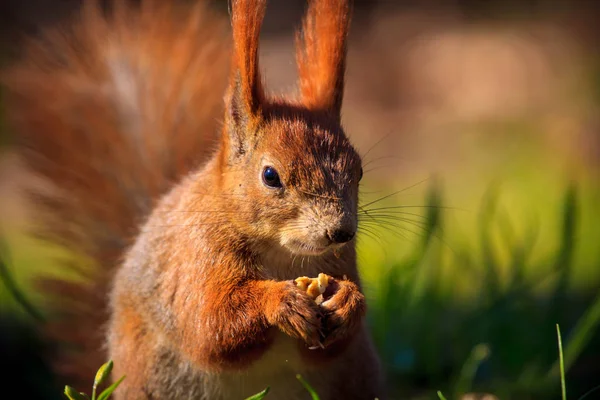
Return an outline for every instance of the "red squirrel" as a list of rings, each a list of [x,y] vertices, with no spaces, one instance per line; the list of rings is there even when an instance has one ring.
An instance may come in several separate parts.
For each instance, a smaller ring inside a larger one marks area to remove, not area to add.
[[[54,191],[36,192],[39,234],[70,249],[93,264],[93,269],[70,264],[88,278],[87,283],[47,279],[43,289],[59,298],[60,312],[46,331],[71,345],[58,366],[63,376],[89,378],[104,359],[114,360],[113,378],[127,376],[115,393],[115,399],[243,399],[270,386],[271,399],[305,399],[308,394],[295,378],[299,372],[324,399],[384,399],[381,368],[364,320],[366,306],[357,269],[355,246],[359,182],[362,176],[361,158],[347,138],[340,122],[351,6],[347,0],[310,0],[296,43],[300,90],[297,97],[269,97],[264,89],[259,68],[259,35],[267,0],[231,0],[232,47],[226,39],[224,21],[201,2],[192,9],[167,2],[145,0],[135,7],[116,0],[104,9],[94,1],[84,2],[79,18],[62,29],[52,30],[29,44],[21,59],[3,72],[8,120],[27,166],[53,183]],[[331,277],[325,300],[320,304],[293,283],[296,277],[321,274]],[[223,112],[218,136],[216,114]]]

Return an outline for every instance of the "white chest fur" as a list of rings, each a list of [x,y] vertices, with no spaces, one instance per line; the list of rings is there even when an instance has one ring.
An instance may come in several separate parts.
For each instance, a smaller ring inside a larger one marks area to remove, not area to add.
[[[270,391],[268,397],[273,400],[282,399],[306,399],[308,394],[296,377],[297,374],[301,374],[309,379],[313,376],[318,375],[315,369],[308,370],[301,360],[295,340],[283,334],[279,333],[270,349],[258,360],[245,370],[240,372],[223,374],[217,379],[219,398],[226,400],[242,400],[269,387]]]

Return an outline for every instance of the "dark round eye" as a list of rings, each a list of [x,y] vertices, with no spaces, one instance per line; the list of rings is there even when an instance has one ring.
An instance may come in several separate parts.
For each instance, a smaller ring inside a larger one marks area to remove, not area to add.
[[[363,176],[363,168],[360,169],[359,181],[361,181],[361,180]]]
[[[274,188],[281,188],[282,186],[278,172],[272,167],[268,166],[264,168],[262,175],[263,182],[267,187]]]

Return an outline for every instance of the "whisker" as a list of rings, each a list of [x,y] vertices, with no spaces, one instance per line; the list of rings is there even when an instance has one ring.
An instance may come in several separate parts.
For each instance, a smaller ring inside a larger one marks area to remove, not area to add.
[[[377,158],[373,159],[362,165],[363,169],[367,166],[375,162],[388,159],[402,160],[402,158],[397,156],[384,156]]]
[[[375,242],[383,252],[387,254],[387,248],[384,244],[384,242],[389,243],[387,239],[383,237],[381,231],[370,226],[368,227],[361,226],[363,227],[359,227],[358,233],[357,240],[360,241],[363,235],[369,238]]]
[[[382,190],[366,191],[362,190],[362,187],[365,187],[361,185],[360,187],[359,185],[359,192],[361,195],[364,194],[371,194],[380,193],[384,191]]]
[[[362,205],[363,208],[368,206],[374,204],[391,197],[406,191],[419,185],[430,179],[428,178],[427,178],[423,180],[410,186],[398,191],[382,197],[376,200],[370,202],[366,204]]]
[[[241,197],[246,197],[247,195],[248,194],[240,193],[219,193],[205,192],[191,191],[190,193],[207,196],[218,197],[236,196]]]
[[[420,237],[420,234],[416,233],[409,229],[398,224],[390,223],[381,223],[381,222],[376,225],[371,225],[378,228],[382,228],[391,233],[402,238],[403,239],[413,243],[403,232],[404,231]]]
[[[404,229],[406,229],[405,227],[399,224],[400,223],[407,223],[414,226],[424,230],[426,232],[427,232],[426,227],[427,226],[419,225],[419,221],[415,221],[408,219],[378,219],[380,220],[368,221],[367,222],[367,223],[371,223],[380,224],[382,227],[386,225],[392,226]]]
[[[405,215],[417,217],[423,219],[427,219],[428,217],[424,215],[415,213],[399,211],[376,211],[374,212],[365,210],[364,213],[358,213],[358,217],[367,216],[373,216],[375,217],[379,215]]]
[[[381,169],[395,167],[395,165],[391,164],[384,164],[386,165],[376,166],[362,172],[366,175],[374,171]]]
[[[359,235],[362,235],[363,234],[372,239],[376,241],[380,241],[378,240],[382,238],[381,237],[377,235],[376,231],[366,227],[359,227],[358,231],[357,231]]]
[[[363,220],[367,217],[373,220],[383,219],[386,220],[408,220],[420,223],[421,224],[428,225],[428,218],[423,216],[413,216],[402,214],[394,214],[376,213],[378,214],[360,215],[358,217],[359,220]]]
[[[321,194],[310,192],[299,189],[296,189],[301,193],[316,197],[331,200],[339,200],[342,198],[331,196],[321,195]]]
[[[390,131],[379,139],[378,141],[373,144],[361,158],[366,159],[366,158],[371,151],[389,137],[394,131],[392,130]]]
[[[440,206],[430,205],[404,205],[400,206],[380,207],[368,209],[363,209],[367,212],[377,211],[382,210],[391,210],[409,208],[426,208],[424,209],[430,208],[441,209],[456,210],[461,211],[468,212],[468,210],[462,209],[455,207]]]
[[[237,210],[233,211],[227,210],[163,210],[165,211],[160,210],[155,212],[164,214],[171,213],[214,213],[227,214],[236,215],[240,213],[253,213],[253,211],[247,211]]]
[[[400,219],[396,221],[408,223],[423,231],[423,234],[430,234],[434,237],[447,248],[456,256],[456,252],[448,242],[444,240],[442,236],[437,233],[438,230],[443,233],[442,228],[438,225],[433,229],[426,229],[428,228],[424,222],[420,221],[416,221],[409,219]],[[387,221],[379,221],[375,220],[373,221],[369,221],[361,222],[361,224],[366,223],[371,226],[375,225],[376,226],[384,229],[391,230],[390,226],[409,232],[417,236],[422,237],[422,234],[413,231],[405,227],[393,222]]]
[[[224,221],[220,221],[218,222],[207,223],[191,224],[170,224],[150,225],[146,225],[144,229],[147,228],[158,228],[179,227],[190,227],[209,226],[213,226],[222,225]]]
[[[422,226],[426,226],[428,225],[427,220],[418,220],[412,219],[408,217],[404,217],[395,215],[391,215],[379,214],[381,215],[371,216],[373,221],[385,221],[389,220],[394,221],[409,221],[414,223],[419,224]]]
[[[427,224],[423,222],[419,221],[416,221],[404,218],[401,218],[397,219],[388,219],[381,221],[376,221],[384,224],[388,223],[390,224],[394,223],[391,221],[406,223],[416,227],[422,230],[426,233],[430,233],[431,232]]]
[[[411,243],[411,244],[414,243],[407,235],[403,233],[403,232],[400,228],[396,229],[391,229],[393,228],[384,224],[377,226],[389,232],[395,236],[407,241]],[[403,229],[407,231],[409,230]]]

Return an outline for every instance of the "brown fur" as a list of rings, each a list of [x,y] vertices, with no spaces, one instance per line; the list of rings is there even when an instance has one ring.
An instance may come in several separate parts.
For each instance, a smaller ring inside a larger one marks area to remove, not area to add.
[[[350,12],[348,0],[331,0],[327,1],[309,0],[309,6],[303,22],[303,29],[297,33],[297,59],[299,74],[299,83],[303,101],[310,109],[329,110],[335,115],[339,115],[342,103],[344,86],[344,74],[346,63],[346,40],[350,24]]]
[[[340,125],[349,7],[343,0],[312,0],[304,26],[303,57],[299,57],[301,100],[268,99],[263,90],[258,65],[258,39],[266,2],[262,0],[234,0],[232,5],[233,53],[221,140],[211,159],[197,170],[193,165],[200,160],[210,124],[208,113],[215,109],[209,89],[218,92],[220,72],[212,69],[224,58],[218,37],[219,23],[209,22],[203,7],[187,18],[189,30],[178,33],[173,8],[145,2],[138,14],[127,8],[116,8],[107,24],[96,8],[88,8],[77,34],[87,54],[60,38],[52,41],[66,58],[39,69],[40,49],[28,57],[39,64],[20,64],[7,79],[15,101],[11,113],[14,126],[28,146],[25,155],[33,166],[69,195],[52,201],[56,211],[72,230],[51,230],[52,238],[68,242],[102,264],[93,277],[99,282],[85,294],[109,292],[108,356],[115,361],[114,376],[128,375],[116,398],[152,399],[172,398],[241,399],[270,385],[272,398],[293,399],[306,397],[294,374],[303,373],[324,399],[384,399],[378,362],[364,324],[365,302],[360,286],[353,239],[346,244],[332,243],[332,231],[355,232],[361,162]],[[292,283],[295,276],[315,276],[321,271],[333,277],[331,297],[320,306]],[[114,59],[124,62],[136,89],[146,88],[132,108],[122,102],[128,84],[109,74]],[[261,177],[267,165],[277,170],[283,187],[267,187]],[[86,350],[99,349],[99,341],[91,341]],[[102,308],[99,298],[87,306]],[[66,292],[74,294],[81,286],[72,286]],[[180,182],[170,189],[168,184],[177,178]],[[108,270],[118,265],[115,278]],[[308,349],[323,343],[325,349]],[[210,40],[205,29],[214,31]],[[112,292],[106,285],[113,280]]]
[[[225,22],[215,16],[201,4],[193,9],[178,9],[169,2],[144,2],[141,9],[126,7],[119,0],[105,17],[95,1],[86,1],[75,22],[46,32],[42,39],[29,40],[22,58],[2,72],[7,120],[23,156],[29,167],[53,183],[61,192],[49,195],[34,188],[33,197],[39,205],[36,234],[78,252],[76,261],[65,266],[84,275],[85,283],[50,280],[43,281],[43,290],[54,300],[49,308],[55,314],[46,330],[52,339],[68,345],[52,357],[64,382],[87,385],[97,369],[105,360],[103,324],[108,318],[106,306],[110,283],[125,250],[134,240],[140,224],[152,209],[157,199],[171,187],[173,183],[203,161],[210,152],[217,128],[217,117],[222,107],[222,92],[226,87],[229,56]],[[93,269],[81,266],[81,256],[94,261]]]

